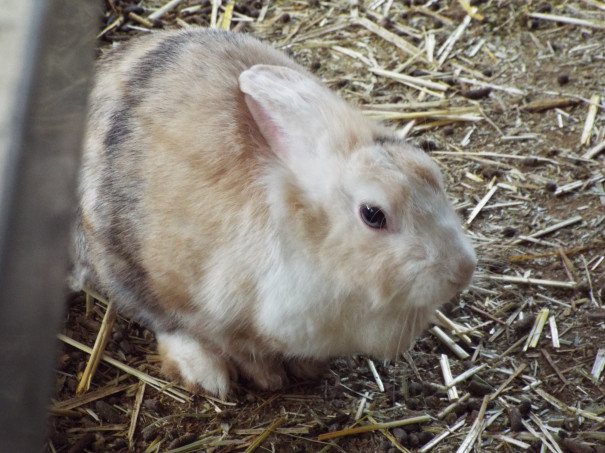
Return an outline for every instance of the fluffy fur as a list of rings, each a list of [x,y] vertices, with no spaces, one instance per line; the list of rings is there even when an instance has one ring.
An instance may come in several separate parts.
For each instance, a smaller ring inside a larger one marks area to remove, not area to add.
[[[80,185],[81,200],[76,230],[75,274],[80,285],[94,286],[127,313],[156,332],[166,374],[181,378],[187,385],[225,396],[237,374],[252,379],[260,388],[273,389],[284,385],[288,373],[308,377],[318,371],[318,364],[333,356],[361,352],[391,358],[404,351],[427,324],[432,312],[470,282],[476,258],[444,193],[439,170],[429,157],[363,116],[289,58],[251,37],[206,29],[161,33],[128,42],[101,60],[91,100]],[[360,205],[380,206],[388,221],[385,229],[371,229],[360,217]]]

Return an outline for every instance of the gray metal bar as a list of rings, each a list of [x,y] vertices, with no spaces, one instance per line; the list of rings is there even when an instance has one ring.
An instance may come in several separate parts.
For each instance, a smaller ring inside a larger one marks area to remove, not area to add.
[[[0,0],[0,53],[2,57],[0,72],[0,452],[34,452],[42,449],[46,431],[45,422],[52,381],[52,369],[56,355],[56,335],[63,310],[70,224],[75,197],[75,180],[85,115],[85,104],[92,64],[98,0]]]

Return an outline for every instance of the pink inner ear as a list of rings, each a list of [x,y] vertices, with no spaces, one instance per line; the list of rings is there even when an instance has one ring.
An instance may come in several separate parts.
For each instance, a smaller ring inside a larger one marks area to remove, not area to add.
[[[249,95],[245,93],[245,100],[249,110],[261,133],[275,154],[283,156],[286,154],[286,146],[284,133],[271,117],[259,103]]]

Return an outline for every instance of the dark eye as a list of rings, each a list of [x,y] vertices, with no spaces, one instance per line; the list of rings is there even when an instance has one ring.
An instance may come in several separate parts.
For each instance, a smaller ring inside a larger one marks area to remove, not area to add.
[[[370,227],[376,229],[383,229],[387,227],[387,223],[385,214],[380,208],[372,206],[366,204],[362,204],[360,208],[360,213],[361,217],[366,224]]]

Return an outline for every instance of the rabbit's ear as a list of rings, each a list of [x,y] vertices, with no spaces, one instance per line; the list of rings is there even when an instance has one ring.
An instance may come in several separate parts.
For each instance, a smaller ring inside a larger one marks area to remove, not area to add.
[[[255,65],[239,75],[239,86],[245,97],[247,105],[259,129],[272,150],[281,158],[295,157],[291,153],[307,152],[312,151],[317,134],[322,134],[328,129],[324,116],[328,103],[334,102],[334,95],[325,87],[312,78],[297,71],[283,66]]]

